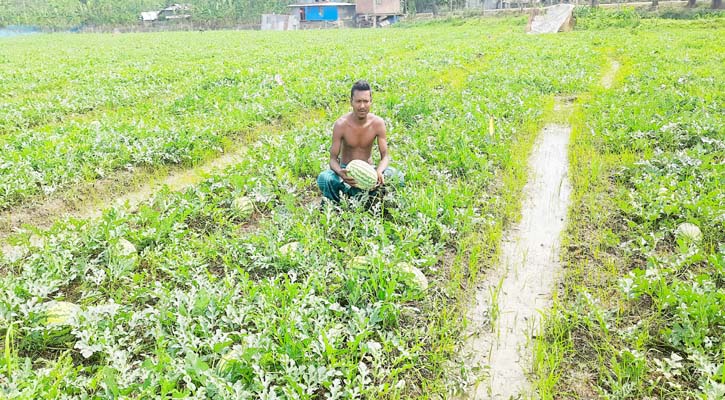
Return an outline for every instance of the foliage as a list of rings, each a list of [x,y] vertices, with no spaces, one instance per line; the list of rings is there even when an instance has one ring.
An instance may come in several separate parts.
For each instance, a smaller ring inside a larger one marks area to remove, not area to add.
[[[575,30],[594,30],[608,28],[634,28],[639,26],[645,21],[649,24],[660,25],[667,20],[682,20],[705,19],[721,20],[725,14],[722,10],[715,10],[703,7],[691,8],[679,6],[661,6],[654,10],[646,7],[640,7],[623,5],[615,9],[599,7],[575,7],[574,14],[576,21]]]
[[[222,149],[234,135],[245,136],[250,150],[239,163],[182,192],[161,191],[133,211],[121,206],[109,208],[99,220],[60,220],[49,231],[29,230],[12,238],[13,250],[0,256],[0,329],[7,351],[0,361],[0,398],[124,397],[289,398],[358,398],[445,397],[458,387],[447,366],[462,331],[462,305],[478,273],[489,264],[504,223],[514,218],[528,147],[551,95],[587,90],[600,59],[585,43],[575,55],[568,51],[571,38],[551,36],[532,44],[517,20],[496,19],[453,27],[311,32],[217,32],[138,35],[60,35],[17,38],[4,42],[3,52],[9,64],[3,112],[11,116],[3,140],[5,206],[25,202],[39,187],[73,187],[79,170],[95,180],[98,168],[108,171],[144,163],[189,162]],[[349,85],[362,76],[373,84],[373,111],[386,120],[393,166],[406,173],[406,186],[394,189],[369,211],[359,199],[345,199],[340,206],[321,207],[313,178],[327,166],[331,121],[349,108]],[[77,303],[82,309],[60,341],[48,341],[43,304],[53,300]],[[240,219],[233,201],[243,195],[255,202],[251,219]],[[347,268],[359,256],[365,256],[365,267]],[[29,184],[14,170],[36,173]],[[420,275],[411,285],[415,267],[427,280],[427,290]],[[482,42],[482,27],[492,36]]]
[[[617,28],[634,27],[639,26],[641,17],[634,7],[625,7],[615,10],[606,10],[600,7],[576,7],[574,11],[574,16],[576,20],[575,29],[580,30],[594,30],[611,27]]]
[[[15,25],[29,25],[52,29],[68,29],[82,26],[125,25],[137,23],[142,11],[158,11],[169,5],[168,1],[151,0],[116,1],[110,0],[88,0],[84,1],[72,0],[5,0],[0,8],[0,26]],[[193,21],[204,22],[214,21],[220,24],[234,22],[258,22],[262,13],[284,12],[290,0],[188,0],[180,3],[192,6]]]
[[[660,24],[636,31],[611,29],[594,33],[602,47],[623,65],[612,88],[596,90],[582,103],[578,117],[572,164],[577,199],[569,232],[567,285],[558,304],[550,313],[544,338],[540,343],[540,375],[562,378],[548,389],[548,394],[574,391],[573,396],[591,396],[593,392],[604,398],[665,398],[716,399],[725,396],[724,354],[725,298],[723,263],[725,252],[723,161],[725,154],[725,83],[722,78],[723,55],[715,50],[724,47],[722,25],[699,20],[665,27]]]

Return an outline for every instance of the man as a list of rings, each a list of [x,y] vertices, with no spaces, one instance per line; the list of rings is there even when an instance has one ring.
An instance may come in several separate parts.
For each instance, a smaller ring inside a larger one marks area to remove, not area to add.
[[[376,139],[380,155],[380,161],[376,168],[378,179],[376,189],[384,184],[386,178],[396,177],[402,184],[402,174],[392,168],[388,167],[390,160],[388,154],[385,123],[382,118],[370,113],[372,98],[371,88],[365,80],[359,80],[353,85],[351,91],[351,101],[352,111],[339,118],[334,125],[329,165],[330,169],[321,173],[316,180],[324,197],[335,202],[339,202],[341,193],[352,196],[365,192],[356,187],[356,182],[347,172],[345,168],[348,163],[355,159],[364,160],[372,165],[372,148]]]

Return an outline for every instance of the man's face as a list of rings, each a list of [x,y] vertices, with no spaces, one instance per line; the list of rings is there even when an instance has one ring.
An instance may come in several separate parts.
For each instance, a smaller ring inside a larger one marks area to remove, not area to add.
[[[351,101],[351,103],[355,116],[360,119],[365,119],[370,110],[371,102],[371,91],[359,91],[355,90],[353,94]]]

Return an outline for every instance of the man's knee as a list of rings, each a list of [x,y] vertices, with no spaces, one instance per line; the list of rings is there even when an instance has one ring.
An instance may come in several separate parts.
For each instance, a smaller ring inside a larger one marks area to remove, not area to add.
[[[333,170],[327,170],[318,175],[317,181],[318,187],[322,193],[323,196],[336,202],[339,201],[339,194],[341,183],[341,179]]]
[[[317,178],[317,183],[319,188],[322,189],[327,188],[336,183],[339,177],[331,170],[326,170],[319,174]]]

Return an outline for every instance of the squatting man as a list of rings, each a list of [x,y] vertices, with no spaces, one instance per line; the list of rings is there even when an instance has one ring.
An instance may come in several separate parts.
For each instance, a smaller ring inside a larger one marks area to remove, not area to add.
[[[382,118],[370,113],[372,102],[372,93],[369,83],[363,80],[358,80],[351,88],[350,99],[352,111],[340,117],[334,124],[330,152],[329,169],[321,173],[317,179],[317,183],[324,197],[336,203],[340,201],[340,195],[355,196],[365,192],[358,188],[355,179],[347,173],[346,167],[349,162],[356,159],[366,161],[373,165],[372,154],[372,149],[376,139],[380,155],[379,164],[375,167],[377,174],[377,185],[373,191],[384,185],[386,179],[394,179],[402,184],[404,174],[389,166],[390,160],[388,153],[385,122]]]

